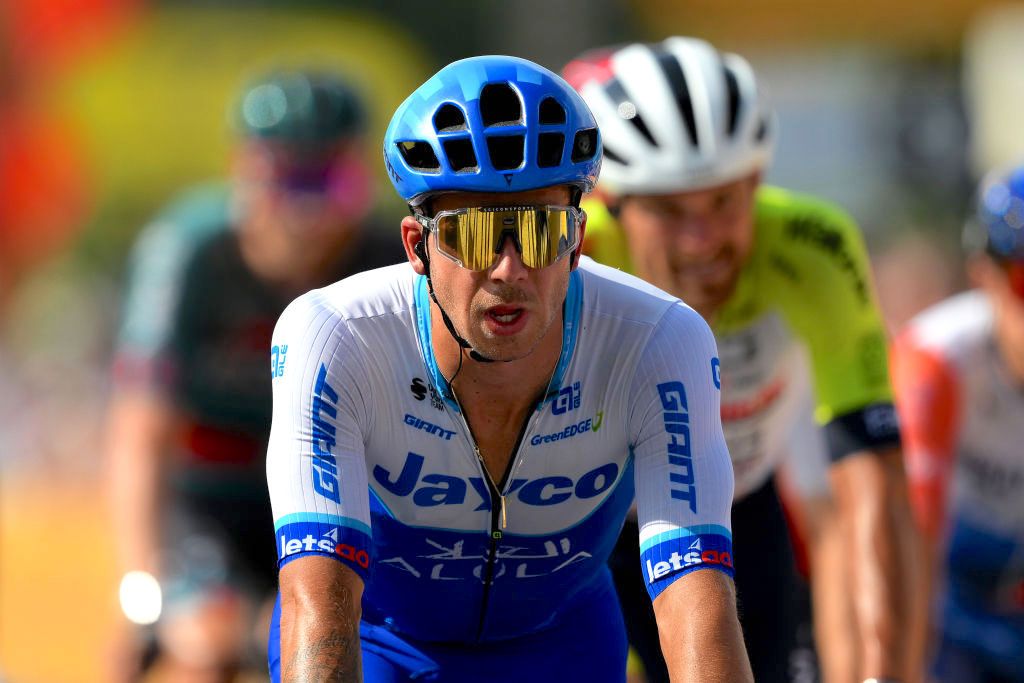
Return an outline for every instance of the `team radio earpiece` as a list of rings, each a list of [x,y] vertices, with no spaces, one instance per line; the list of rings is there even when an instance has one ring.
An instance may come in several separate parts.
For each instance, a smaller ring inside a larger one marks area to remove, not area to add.
[[[413,245],[413,250],[423,263],[430,297],[434,302],[441,314],[443,322],[451,335],[461,347],[468,350],[470,358],[481,363],[492,363],[494,359],[489,358],[480,353],[463,337],[457,333],[451,320],[437,299],[432,284],[429,260],[426,253],[426,242],[429,232],[424,231],[420,240]]]

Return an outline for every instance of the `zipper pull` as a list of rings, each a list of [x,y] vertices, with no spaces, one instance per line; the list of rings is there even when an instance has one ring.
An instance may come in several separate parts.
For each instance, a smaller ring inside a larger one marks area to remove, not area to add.
[[[507,524],[506,503],[504,495],[500,495],[501,504],[502,524],[502,529],[507,528]]]

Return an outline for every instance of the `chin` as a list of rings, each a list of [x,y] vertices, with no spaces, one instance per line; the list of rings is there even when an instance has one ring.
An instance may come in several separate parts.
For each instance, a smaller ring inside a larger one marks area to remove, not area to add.
[[[513,338],[497,339],[490,337],[481,340],[480,345],[474,344],[474,348],[480,353],[493,360],[507,362],[521,360],[527,358],[537,346],[537,340],[523,332]]]

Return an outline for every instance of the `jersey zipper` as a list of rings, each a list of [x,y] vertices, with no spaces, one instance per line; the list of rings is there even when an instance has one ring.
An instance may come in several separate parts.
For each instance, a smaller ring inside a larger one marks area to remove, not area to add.
[[[491,512],[488,555],[482,576],[483,580],[483,591],[477,635],[478,643],[483,636],[485,620],[487,614],[497,552],[507,524],[507,514],[505,497],[502,492],[507,485],[509,476],[516,464],[523,439],[538,412],[533,409],[523,422],[513,448],[512,454],[500,481],[496,484],[491,476],[470,428],[463,409],[453,392],[453,397],[458,408],[461,420],[474,452],[478,464],[491,497]]]

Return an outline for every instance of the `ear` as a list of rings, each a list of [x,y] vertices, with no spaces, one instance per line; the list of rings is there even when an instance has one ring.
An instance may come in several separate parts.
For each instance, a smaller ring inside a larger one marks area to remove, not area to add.
[[[611,215],[617,220],[622,198],[614,195],[599,186],[592,192],[591,197],[595,199],[605,206]]]
[[[417,274],[426,275],[428,266],[425,262],[426,236],[423,228],[413,216],[405,216],[401,222],[402,239],[408,260]]]
[[[582,254],[586,233],[587,215],[585,211],[581,209],[581,222],[579,227],[580,235],[578,245],[572,256],[570,271],[574,270],[578,267],[580,258]]]

